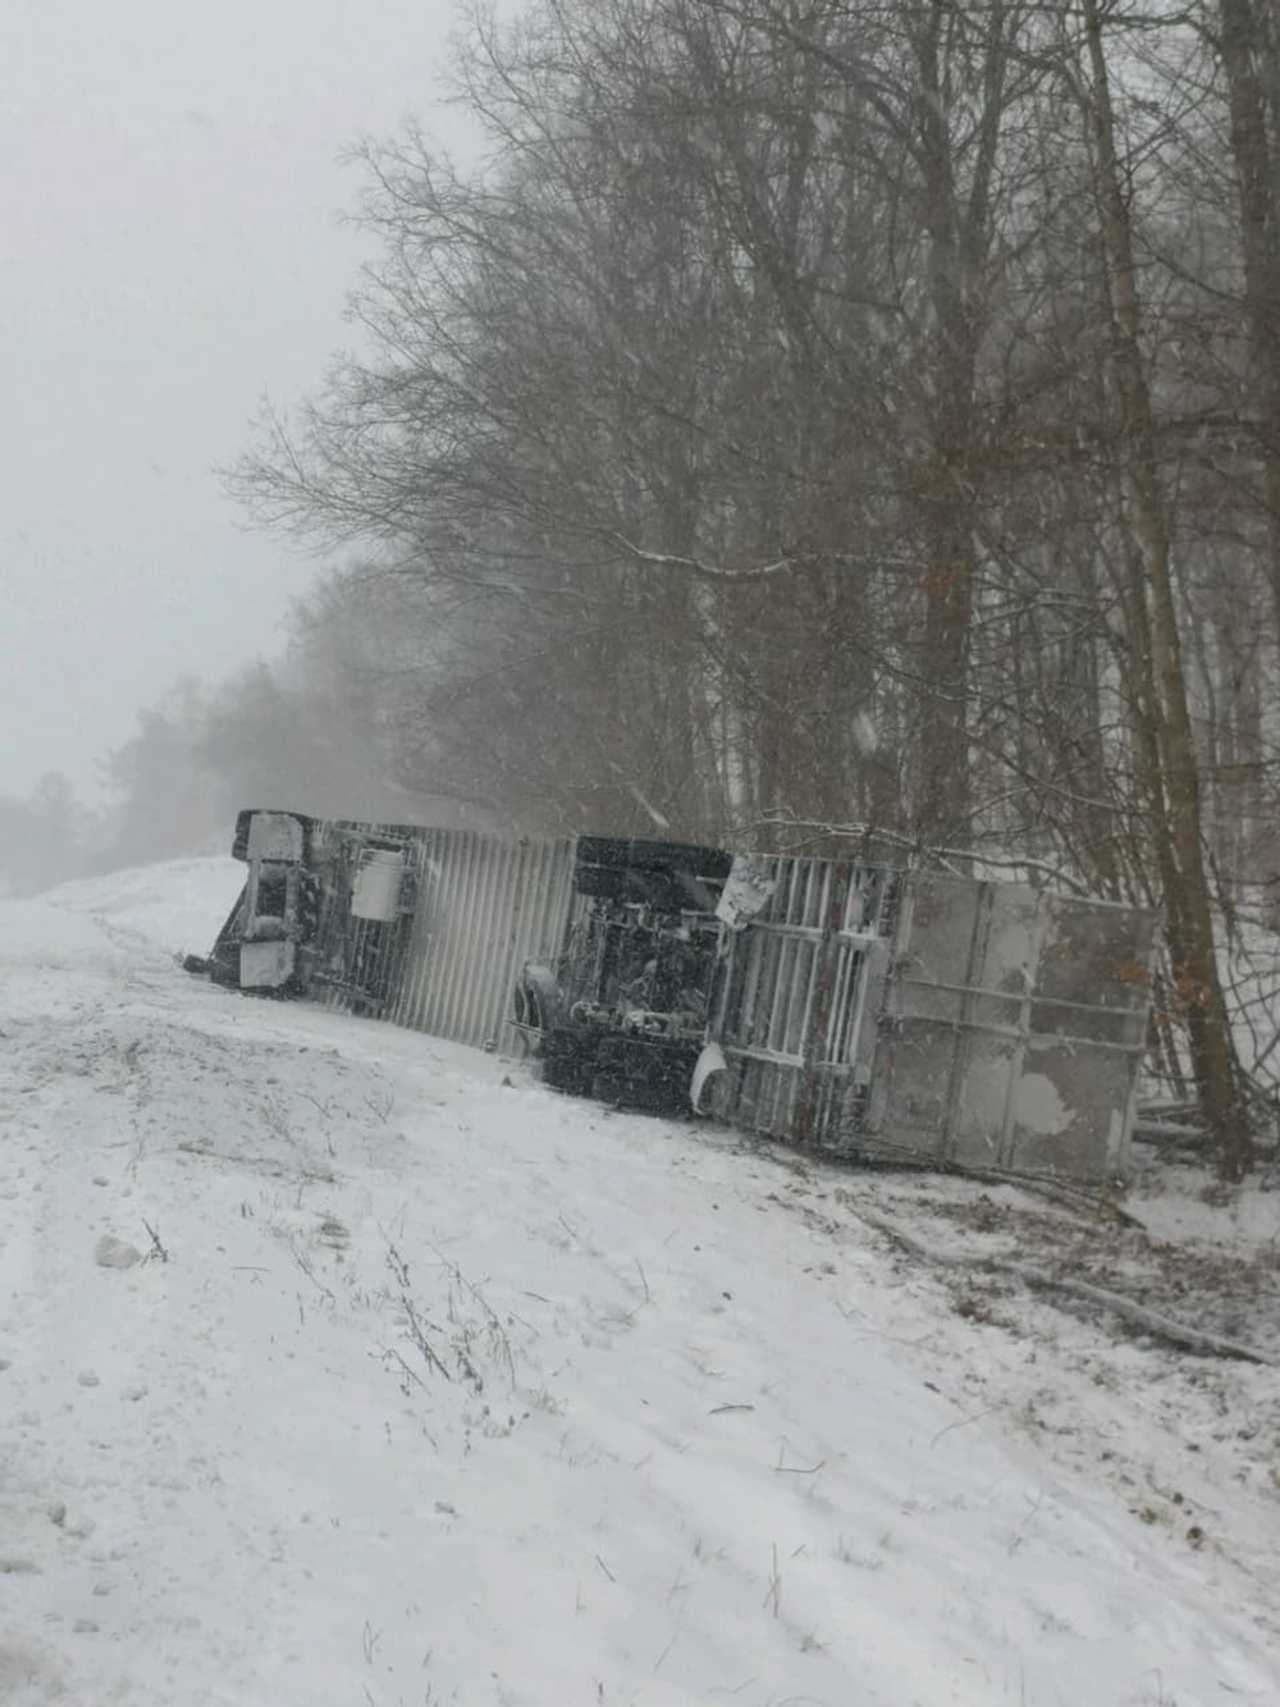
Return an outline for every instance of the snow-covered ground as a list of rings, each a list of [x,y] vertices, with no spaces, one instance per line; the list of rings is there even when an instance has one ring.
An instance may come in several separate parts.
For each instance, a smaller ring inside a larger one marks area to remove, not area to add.
[[[1158,1242],[1007,1188],[827,1171],[717,1132],[625,1116],[555,1095],[500,1059],[314,1009],[244,999],[183,975],[171,951],[207,948],[233,899],[241,868],[206,860],[122,874],[0,910],[0,1702],[232,1707],[695,1707],[1211,1707],[1280,1701],[1280,1377],[1275,1368],[1186,1357],[972,1271],[953,1281],[899,1253],[859,1217],[874,1211],[938,1248],[1045,1251],[1143,1292],[1185,1265],[1198,1284],[1239,1206],[1177,1211],[1168,1188],[1129,1203],[1162,1207]],[[1257,1285],[1241,1302],[1237,1336],[1273,1344],[1278,1192],[1252,1198],[1242,1263]],[[131,1244],[144,1260],[123,1268],[94,1260],[104,1234]]]

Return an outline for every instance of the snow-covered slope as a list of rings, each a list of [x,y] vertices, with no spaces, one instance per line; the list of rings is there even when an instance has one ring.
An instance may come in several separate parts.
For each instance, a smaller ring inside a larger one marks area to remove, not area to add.
[[[66,884],[46,894],[43,900],[58,910],[95,919],[103,929],[128,939],[140,949],[157,948],[173,953],[206,953],[244,885],[246,866],[228,857],[203,857],[132,868]]]
[[[193,861],[0,909],[0,1702],[289,1707],[623,1707],[913,1707],[1201,1706],[1280,1701],[1275,1593],[1279,1504],[1250,1466],[1216,1474],[1207,1440],[1194,1454],[1194,1506],[1168,1480],[1188,1441],[1124,1431],[1170,1363],[1150,1348],[1122,1348],[1131,1391],[1071,1375],[1088,1324],[1012,1338],[953,1311],[938,1281],[897,1264],[847,1208],[856,1185],[704,1131],[615,1114],[547,1092],[510,1064],[376,1024],[226,994],[174,969],[173,948],[206,948],[233,898],[236,866]],[[1027,1391],[1071,1398],[1076,1435],[1064,1450],[1020,1414]],[[145,1260],[117,1269],[94,1261],[104,1234],[131,1243]],[[1274,1370],[1245,1370],[1256,1412],[1274,1398]],[[1134,1490],[1093,1462],[1096,1450],[1118,1459]]]

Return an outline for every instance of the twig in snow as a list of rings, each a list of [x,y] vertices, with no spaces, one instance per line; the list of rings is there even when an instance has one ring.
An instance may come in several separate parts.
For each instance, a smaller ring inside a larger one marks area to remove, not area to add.
[[[599,1554],[595,1554],[595,1561],[611,1583],[616,1583],[616,1578]]]
[[[774,1467],[775,1473],[789,1473],[805,1475],[812,1475],[817,1473],[825,1467],[826,1459],[822,1460],[811,1466],[788,1466],[783,1461],[785,1449],[785,1444],[779,1448],[779,1461]]]
[[[780,1614],[781,1581],[776,1542],[771,1548],[772,1560],[772,1569],[769,1581],[769,1586],[763,1604],[766,1608],[772,1604],[773,1617],[778,1618]]]
[[[456,1262],[446,1257],[436,1248],[432,1247],[436,1258],[456,1286],[472,1300],[481,1312],[486,1322],[489,1354],[504,1367],[509,1384],[515,1385],[515,1370],[514,1355],[505,1326],[480,1289],[465,1276]],[[465,1344],[459,1348],[455,1339],[455,1349],[461,1357],[467,1349]]]
[[[856,1208],[846,1201],[851,1213],[908,1254],[930,1266],[983,1271],[1010,1275],[1032,1288],[1077,1297],[1109,1311],[1156,1338],[1195,1353],[1271,1365],[1273,1360],[1252,1348],[1212,1335],[1146,1308],[1121,1295],[1073,1278],[1052,1276],[1022,1263],[1004,1262],[987,1256],[945,1255],[933,1251],[900,1228]]]
[[[143,1225],[150,1237],[151,1243],[151,1249],[148,1253],[148,1258],[165,1263],[169,1262],[169,1253],[161,1241],[155,1228],[144,1218]]]
[[[393,1091],[385,1090],[377,1095],[371,1092],[365,1097],[365,1103],[380,1124],[388,1124],[395,1107],[395,1096]]]
[[[935,1446],[941,1438],[956,1429],[978,1421],[995,1412],[1000,1407],[992,1405],[972,1415],[959,1418],[945,1426],[934,1435],[930,1442],[930,1447]]]
[[[679,1633],[677,1629],[672,1635],[670,1639],[659,1656],[653,1668],[653,1673],[656,1674],[674,1646]]]
[[[452,1382],[452,1376],[427,1337],[427,1328],[432,1325],[421,1318],[409,1288],[409,1272],[407,1264],[393,1244],[388,1244],[387,1261],[398,1287],[401,1306],[404,1310],[409,1336],[429,1367]]]
[[[733,1412],[749,1412],[754,1411],[754,1405],[743,1403],[737,1404],[724,1404],[712,1408],[708,1415],[715,1415]]]
[[[644,1293],[646,1303],[651,1302],[651,1295],[644,1269],[638,1258],[635,1258],[635,1265],[639,1273]]]
[[[322,1118],[327,1121],[331,1119],[333,1114],[333,1106],[328,1099],[322,1099],[311,1093],[300,1091],[295,1091],[295,1095],[315,1108]]]
[[[418,1374],[407,1362],[401,1353],[393,1348],[386,1348],[383,1353],[383,1361],[392,1360],[398,1365],[405,1379],[426,1390],[425,1383]]]
[[[309,1261],[293,1241],[289,1239],[288,1246],[296,1264],[306,1277],[323,1297],[327,1299],[331,1306],[336,1306],[337,1301],[335,1293],[317,1277]]]

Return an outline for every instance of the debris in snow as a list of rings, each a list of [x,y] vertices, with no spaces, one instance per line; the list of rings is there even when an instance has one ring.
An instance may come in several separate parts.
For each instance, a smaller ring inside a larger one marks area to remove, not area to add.
[[[95,1262],[101,1267],[122,1269],[131,1267],[142,1261],[142,1254],[135,1246],[106,1233],[99,1240],[95,1248]]]
[[[156,1229],[149,1222],[144,1219],[143,1224],[150,1238],[151,1247],[145,1260],[151,1261],[156,1260],[166,1264],[169,1260],[169,1252],[163,1244]]]
[[[1116,1293],[1064,1275],[1045,1273],[1020,1262],[1000,1262],[985,1254],[948,1255],[928,1248],[901,1228],[850,1204],[851,1211],[863,1222],[916,1259],[930,1266],[1006,1274],[1035,1289],[1059,1293],[1087,1301],[1115,1314],[1143,1332],[1193,1353],[1266,1365],[1272,1360],[1257,1349],[1205,1332],[1148,1309]],[[980,1313],[972,1304],[959,1313],[970,1316]]]
[[[91,1370],[81,1371],[77,1378],[79,1385],[86,1388],[93,1388],[101,1384],[98,1375]]]
[[[50,1504],[46,1511],[51,1523],[60,1528],[66,1524],[67,1508],[65,1501],[57,1500]]]

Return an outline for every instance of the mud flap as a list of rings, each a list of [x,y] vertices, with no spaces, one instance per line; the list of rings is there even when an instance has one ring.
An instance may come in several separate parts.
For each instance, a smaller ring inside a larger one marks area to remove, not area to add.
[[[703,1093],[709,1080],[717,1073],[727,1072],[728,1064],[722,1049],[715,1043],[707,1043],[701,1051],[695,1067],[690,1086],[690,1103],[695,1114],[705,1113],[703,1106]]]

